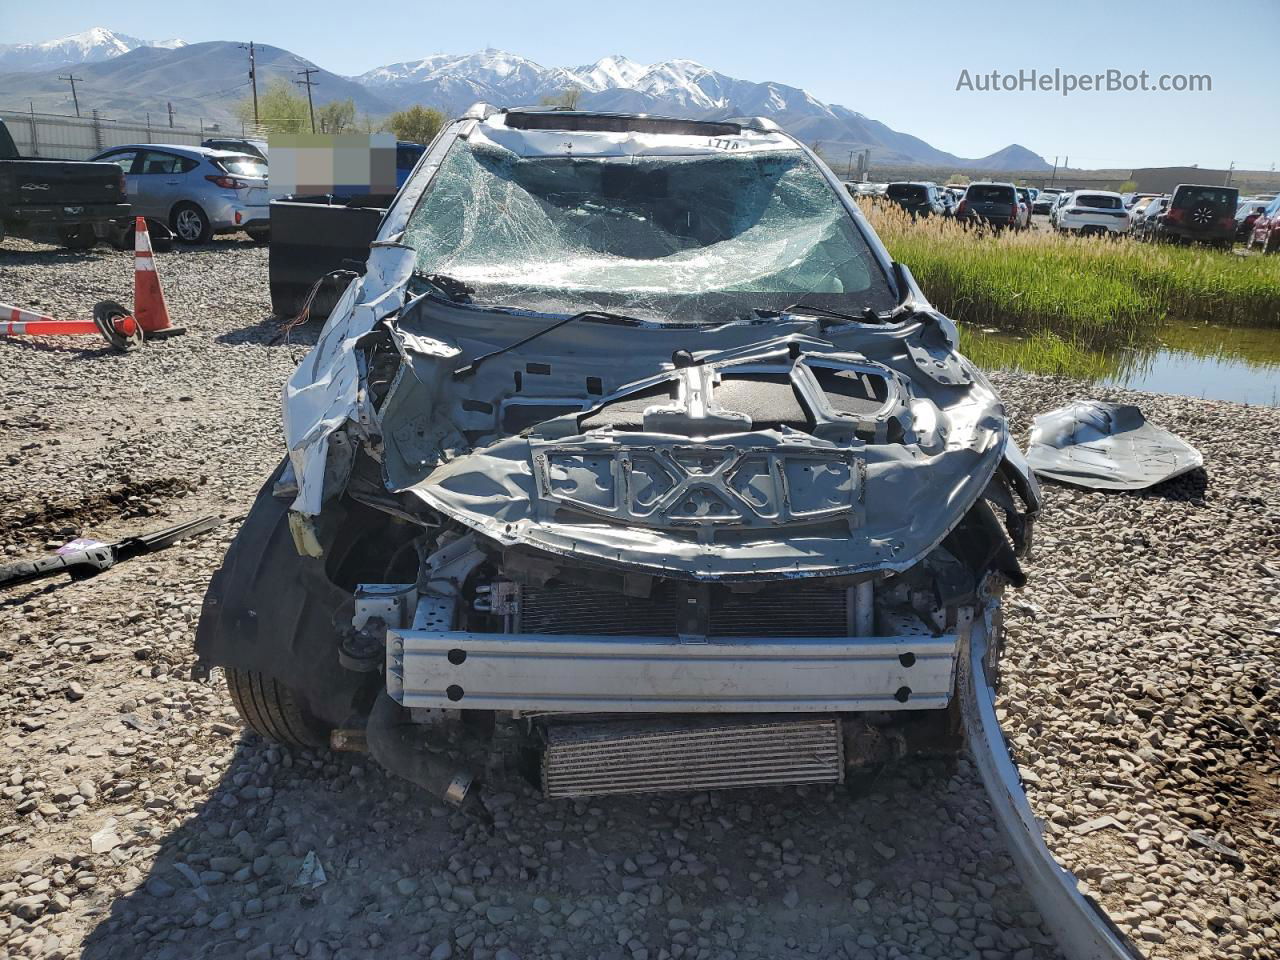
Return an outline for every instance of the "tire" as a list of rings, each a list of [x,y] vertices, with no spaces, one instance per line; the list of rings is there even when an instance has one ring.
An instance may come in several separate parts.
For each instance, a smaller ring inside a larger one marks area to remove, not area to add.
[[[328,744],[329,728],[309,714],[298,696],[285,685],[257,671],[229,667],[225,669],[226,683],[234,705],[245,725],[264,738],[293,747],[322,747]]]
[[[270,232],[269,228],[257,228],[245,231],[252,242],[259,244],[267,243],[270,239]]]
[[[327,742],[328,729],[349,725],[373,702],[368,686],[382,682],[379,674],[350,672],[339,663],[339,622],[350,623],[350,611],[339,613],[352,595],[329,580],[322,560],[298,555],[288,523],[288,500],[272,496],[273,486],[285,467],[283,462],[262,487],[221,564],[209,582],[196,632],[196,653],[203,672],[219,666],[227,672],[238,710],[249,728],[281,742],[314,744]]]
[[[68,249],[80,251],[91,249],[97,243],[97,237],[91,225],[87,224],[80,224],[74,227],[60,229],[58,233],[59,244]]]
[[[175,205],[170,218],[170,226],[178,242],[193,245],[207,243],[212,236],[212,225],[206,213],[196,204],[189,202],[183,202]]]

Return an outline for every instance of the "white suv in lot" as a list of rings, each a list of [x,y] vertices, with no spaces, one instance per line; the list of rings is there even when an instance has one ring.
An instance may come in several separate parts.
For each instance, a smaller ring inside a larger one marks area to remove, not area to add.
[[[1130,226],[1130,219],[1124,207],[1123,199],[1119,193],[1107,191],[1077,190],[1057,208],[1056,224],[1057,230],[1074,231],[1082,235],[1090,233],[1126,233]]]

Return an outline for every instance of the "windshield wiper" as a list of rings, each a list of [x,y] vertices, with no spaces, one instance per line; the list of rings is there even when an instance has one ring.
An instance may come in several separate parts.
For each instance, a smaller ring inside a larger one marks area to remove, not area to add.
[[[812,304],[795,303],[777,310],[775,315],[810,313],[822,319],[837,320],[851,322],[878,324],[892,322],[901,313],[901,308],[896,308],[887,314],[878,313],[872,306],[865,306],[860,312],[855,314],[847,313]]]
[[[514,342],[479,356],[452,372],[455,379],[471,375],[482,362],[494,357],[518,348],[542,336],[579,319],[590,318],[612,323],[632,325],[641,325],[643,321],[628,316],[595,310],[587,310],[565,317]]]

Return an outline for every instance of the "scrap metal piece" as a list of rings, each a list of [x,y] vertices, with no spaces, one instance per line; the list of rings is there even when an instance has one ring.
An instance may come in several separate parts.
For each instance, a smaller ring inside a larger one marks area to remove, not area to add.
[[[1034,418],[1026,460],[1036,474],[1085,488],[1116,490],[1144,489],[1202,466],[1203,458],[1195,448],[1168,431],[1148,422],[1137,406],[1082,399]]]
[[[0,588],[28,583],[65,572],[74,580],[88,579],[117,564],[145,554],[167,548],[179,541],[196,537],[236,518],[207,516],[164,528],[156,532],[123,538],[117,542],[105,544],[90,540],[84,548],[65,551],[33,560],[0,566]]]

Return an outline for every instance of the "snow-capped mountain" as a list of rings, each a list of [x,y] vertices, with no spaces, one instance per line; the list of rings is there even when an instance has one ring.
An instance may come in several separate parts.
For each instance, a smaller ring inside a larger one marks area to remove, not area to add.
[[[600,90],[612,88],[634,88],[635,84],[648,70],[647,66],[637,63],[624,56],[616,55],[602,58],[594,64],[577,68],[571,71],[582,85],[590,89]]]
[[[765,115],[827,157],[836,167],[852,166],[851,154],[869,148],[873,164],[916,165],[997,171],[1050,169],[1041,156],[1015,144],[979,159],[960,158],[848,108],[823,102],[803,89],[775,81],[758,82],[730,77],[692,60],[676,59],[645,65],[621,55],[609,55],[591,64],[573,67],[546,67],[518,54],[491,49],[463,55],[440,54],[380,67],[347,79],[322,70],[316,77],[317,104],[351,98],[361,114],[376,118],[416,104],[437,107],[454,116],[480,99],[500,106],[531,105],[576,87],[582,108],[710,119]],[[43,43],[0,46],[0,88],[11,103],[31,103],[38,109],[61,114],[71,110],[70,90],[58,74],[74,64],[87,80],[80,103],[119,117],[140,117],[175,109],[181,122],[232,120],[237,96],[245,81],[245,52],[233,41],[145,41],[96,27],[81,34]],[[256,48],[259,86],[275,78],[292,81],[304,59],[287,50],[260,42]]]
[[[18,72],[37,71],[107,60],[141,47],[175,49],[186,45],[186,41],[179,39],[147,41],[99,27],[94,27],[81,33],[40,43],[0,44],[0,72]]]
[[[423,86],[443,88],[447,100],[449,90],[490,91],[503,103],[522,103],[539,97],[557,94],[572,86],[589,95],[625,90],[698,111],[726,109],[743,99],[771,106],[774,110],[785,109],[791,100],[798,99],[816,108],[822,105],[803,91],[775,84],[757,84],[728,77],[691,60],[676,59],[645,66],[618,54],[606,57],[592,64],[571,68],[542,66],[522,56],[492,49],[466,55],[440,55],[379,67],[351,79],[386,93],[397,89],[418,93]]]
[[[580,104],[583,108],[643,112],[705,118],[766,115],[808,143],[817,143],[833,160],[869,146],[873,161],[1006,169],[1049,169],[1043,158],[1017,145],[1010,145],[984,159],[970,160],[955,156],[840,105],[824,103],[802,89],[773,81],[755,82],[730,77],[689,59],[675,59],[644,65],[617,54],[578,68],[545,67],[527,58],[499,50],[490,49],[466,55],[445,54],[382,66],[353,79],[398,108],[418,103],[440,106],[447,113],[457,113],[479,99],[499,105],[533,104],[575,87],[581,92]]]

